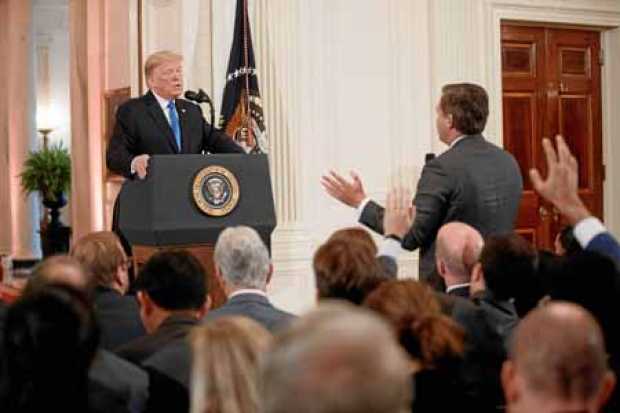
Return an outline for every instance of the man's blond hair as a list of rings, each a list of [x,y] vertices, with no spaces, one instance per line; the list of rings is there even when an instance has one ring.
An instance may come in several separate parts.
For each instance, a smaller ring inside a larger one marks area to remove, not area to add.
[[[146,79],[148,79],[152,73],[154,69],[162,64],[167,62],[178,61],[182,61],[183,57],[179,54],[168,50],[164,50],[153,53],[149,55],[145,63],[144,70]]]

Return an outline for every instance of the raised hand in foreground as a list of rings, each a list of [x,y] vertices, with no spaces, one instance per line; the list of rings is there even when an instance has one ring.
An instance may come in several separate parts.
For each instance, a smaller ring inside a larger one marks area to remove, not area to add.
[[[570,225],[574,225],[578,222],[592,215],[588,210],[580,198],[578,192],[578,166],[575,158],[570,151],[562,136],[558,135],[556,137],[557,153],[550,140],[545,138],[543,141],[543,147],[546,159],[548,173],[547,178],[543,180],[538,170],[534,168],[529,171],[530,178],[535,189],[544,199],[553,204],[568,221]]]

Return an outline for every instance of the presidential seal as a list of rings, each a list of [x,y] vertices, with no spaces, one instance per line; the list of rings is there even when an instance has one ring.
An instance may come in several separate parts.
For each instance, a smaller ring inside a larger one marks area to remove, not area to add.
[[[223,167],[214,165],[203,168],[194,178],[192,189],[193,198],[196,204],[201,211],[210,216],[224,216],[229,214],[238,204],[240,192],[238,182],[235,176],[227,169]]]

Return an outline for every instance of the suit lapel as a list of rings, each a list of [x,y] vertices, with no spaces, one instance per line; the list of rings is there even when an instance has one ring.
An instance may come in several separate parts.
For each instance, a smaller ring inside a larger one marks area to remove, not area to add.
[[[154,119],[155,123],[161,131],[166,139],[173,153],[177,153],[177,148],[173,132],[163,111],[154,95],[149,91],[145,96],[149,114]]]
[[[181,146],[182,148],[181,153],[191,153],[191,146],[189,141],[188,122],[187,111],[184,103],[180,98],[175,101],[177,109],[177,112],[179,116],[181,133]]]

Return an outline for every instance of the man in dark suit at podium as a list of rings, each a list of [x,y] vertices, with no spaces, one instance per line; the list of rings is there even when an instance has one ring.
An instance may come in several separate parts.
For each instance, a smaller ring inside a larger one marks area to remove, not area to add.
[[[220,130],[214,130],[210,134],[212,127],[204,119],[200,107],[183,99],[179,99],[183,91],[183,79],[182,56],[168,51],[159,51],[148,57],[144,70],[149,91],[141,97],[129,100],[118,108],[115,128],[107,152],[107,165],[110,170],[126,177],[138,176],[141,180],[146,177],[150,155],[163,154],[199,154],[205,151],[213,153],[245,153],[243,149]]]

